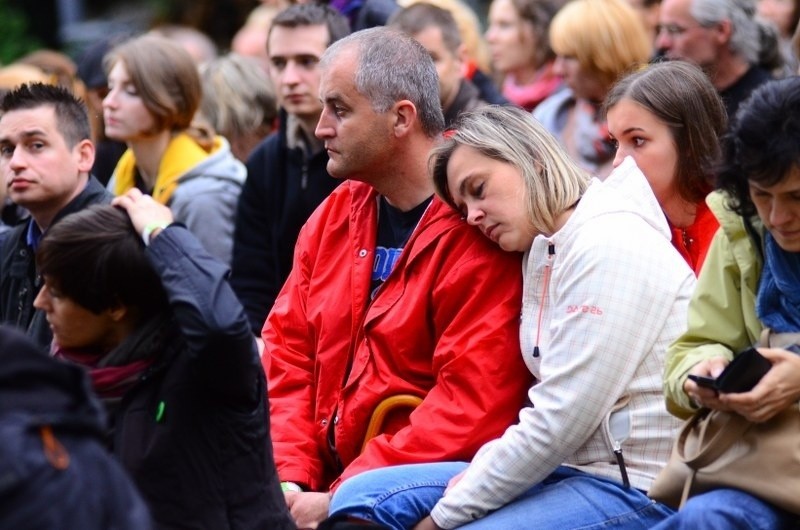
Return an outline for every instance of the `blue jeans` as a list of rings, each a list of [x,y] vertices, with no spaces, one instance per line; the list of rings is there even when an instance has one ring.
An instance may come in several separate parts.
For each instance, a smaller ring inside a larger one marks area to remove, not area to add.
[[[718,489],[690,498],[681,510],[657,526],[652,530],[690,530],[706,528],[710,529],[743,530],[764,530],[797,529],[800,525],[800,518],[779,509],[747,493],[733,489]]]
[[[552,530],[579,529],[583,530],[606,528],[648,530],[675,512],[668,507],[651,500],[640,490],[625,487],[620,483],[591,475],[562,465],[545,479],[508,504],[480,519],[461,527],[470,530],[517,530],[529,528]],[[467,463],[438,463],[400,466],[378,469],[358,475],[344,482],[334,494],[330,507],[331,515],[344,513],[368,519],[396,530],[412,528],[418,521],[427,516],[443,494],[449,479],[466,468]]]

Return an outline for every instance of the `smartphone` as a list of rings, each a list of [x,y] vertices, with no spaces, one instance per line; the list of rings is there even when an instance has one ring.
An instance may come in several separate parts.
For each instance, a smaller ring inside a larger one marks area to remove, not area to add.
[[[722,393],[736,393],[749,392],[772,367],[772,363],[764,357],[753,347],[736,355],[719,376],[717,379],[716,387]]]
[[[706,388],[713,390],[717,390],[717,380],[714,378],[705,376],[701,376],[693,374],[689,374],[687,377],[701,387]]]

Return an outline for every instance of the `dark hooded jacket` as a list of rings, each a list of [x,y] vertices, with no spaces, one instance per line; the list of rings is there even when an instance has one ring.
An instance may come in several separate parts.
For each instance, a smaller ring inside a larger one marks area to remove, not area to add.
[[[281,109],[280,128],[269,136],[254,149],[247,162],[248,175],[239,198],[234,237],[231,284],[245,309],[254,335],[260,336],[262,326],[280,290],[291,271],[294,247],[301,228],[316,208],[341,183],[327,173],[328,154],[323,150],[309,155],[300,147],[290,147],[287,113]]]
[[[294,530],[273,461],[266,382],[244,311],[227,283],[229,268],[208,254],[197,239],[186,228],[174,224],[160,232],[145,251],[161,280],[169,300],[167,333],[142,338],[145,327],[141,325],[116,348],[130,347],[133,341],[146,357],[155,359],[113,409],[113,450],[141,491],[159,528]],[[157,313],[151,319],[163,320]]]
[[[31,530],[61,528],[89,530],[146,530],[152,527],[148,510],[129,478],[117,461],[109,455],[103,444],[104,419],[100,405],[91,392],[83,370],[51,358],[39,350],[19,331],[7,326],[0,326],[0,527]]]

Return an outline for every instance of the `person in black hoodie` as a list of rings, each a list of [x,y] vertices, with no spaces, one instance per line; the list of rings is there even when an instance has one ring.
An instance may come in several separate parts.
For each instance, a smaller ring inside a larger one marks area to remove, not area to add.
[[[209,254],[195,236],[173,219],[170,209],[134,188],[113,201],[116,206],[96,205],[68,217],[47,231],[35,258],[45,282],[34,304],[45,313],[53,331],[54,356],[84,366],[111,419],[110,446],[140,489],[159,528],[259,529],[294,530],[273,462],[265,378],[245,314],[227,281],[228,268]]]
[[[289,7],[275,16],[269,33],[267,49],[270,60],[270,73],[280,105],[279,128],[256,147],[247,161],[248,176],[240,195],[235,224],[231,283],[245,308],[254,335],[259,337],[266,317],[291,269],[294,248],[300,229],[310,215],[340,182],[329,175],[326,169],[328,157],[322,142],[313,134],[323,106],[319,99],[319,59],[327,47],[351,32],[347,19],[330,6],[314,4],[297,4]]]
[[[0,235],[0,323],[7,323],[24,330],[44,349],[49,347],[52,336],[43,314],[33,309],[33,301],[41,287],[34,261],[34,255],[43,233],[70,213],[78,211],[91,204],[111,202],[112,196],[90,173],[95,157],[95,149],[90,137],[90,128],[85,105],[64,88],[36,83],[23,85],[5,95],[0,103],[0,170],[10,199],[30,212],[29,220]]]
[[[88,380],[82,369],[50,358],[19,331],[7,326],[0,326],[0,478],[0,518],[3,528],[23,528],[29,530],[48,530],[54,528],[79,528],[83,530],[145,530],[153,528],[147,506],[123,469],[103,446],[105,416],[97,400],[90,391]]]

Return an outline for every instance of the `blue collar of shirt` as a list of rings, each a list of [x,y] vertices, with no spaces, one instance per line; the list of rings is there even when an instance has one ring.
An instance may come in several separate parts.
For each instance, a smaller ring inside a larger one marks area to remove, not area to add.
[[[26,241],[29,247],[30,247],[35,251],[37,250],[43,234],[37,223],[32,219],[30,219],[26,236]]]

